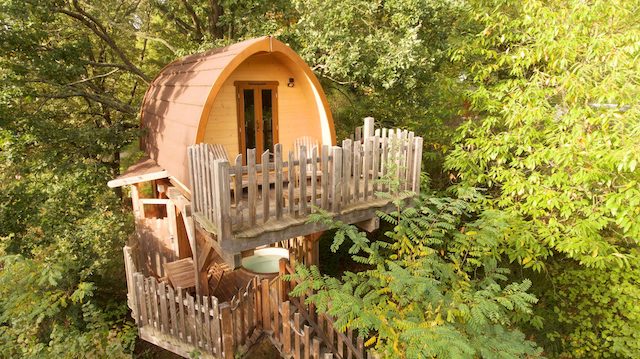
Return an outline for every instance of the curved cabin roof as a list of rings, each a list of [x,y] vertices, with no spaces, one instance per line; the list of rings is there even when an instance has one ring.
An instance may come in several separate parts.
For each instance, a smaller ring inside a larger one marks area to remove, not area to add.
[[[296,82],[307,81],[312,91],[322,125],[322,143],[335,143],[335,132],[332,118],[325,95],[318,80],[306,63],[288,46],[269,36],[247,40],[225,47],[185,57],[168,64],[152,82],[144,97],[141,110],[141,125],[147,131],[143,143],[143,148],[149,155],[154,160],[173,177],[188,187],[189,185],[187,151],[188,146],[203,142],[213,104],[224,83],[244,61],[255,55],[274,54],[289,66],[297,67],[296,71],[305,75],[306,79],[296,78]]]

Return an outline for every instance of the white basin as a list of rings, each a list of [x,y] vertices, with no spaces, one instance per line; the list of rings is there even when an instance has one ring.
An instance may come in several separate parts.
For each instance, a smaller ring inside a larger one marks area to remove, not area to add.
[[[255,250],[253,255],[242,259],[241,264],[243,268],[257,274],[271,274],[279,272],[279,260],[283,258],[289,259],[289,251],[284,248],[270,247]]]

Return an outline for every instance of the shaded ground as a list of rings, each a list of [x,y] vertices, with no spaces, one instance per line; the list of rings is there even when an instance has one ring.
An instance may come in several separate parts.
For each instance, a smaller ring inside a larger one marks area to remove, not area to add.
[[[133,356],[134,358],[145,359],[182,359],[182,357],[171,352],[163,349],[138,338]]]
[[[278,350],[274,347],[269,339],[264,337],[251,348],[244,357],[247,359],[277,359],[281,358]]]
[[[158,347],[143,340],[138,339],[133,357],[140,359],[182,359],[182,357],[171,352]],[[243,358],[250,359],[279,359],[281,358],[279,353],[268,338],[264,337],[254,345]]]

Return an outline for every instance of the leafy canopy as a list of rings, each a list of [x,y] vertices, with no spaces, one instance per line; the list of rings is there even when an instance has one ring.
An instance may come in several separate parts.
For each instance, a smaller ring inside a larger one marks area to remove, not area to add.
[[[347,244],[354,260],[366,265],[368,269],[356,273],[348,271],[339,279],[320,274],[317,268],[298,265],[292,278],[301,283],[294,288],[291,295],[299,295],[314,290],[306,301],[315,303],[319,312],[327,312],[336,318],[336,325],[343,330],[347,328],[356,329],[379,354],[391,358],[463,358],[477,356],[488,358],[518,358],[525,355],[538,356],[540,351],[534,343],[527,340],[515,325],[531,314],[531,306],[538,300],[527,292],[532,283],[528,280],[508,283],[507,278],[508,270],[497,266],[499,242],[508,226],[508,219],[500,211],[484,211],[477,205],[482,198],[476,191],[467,191],[454,198],[425,197],[413,207],[403,208],[384,217],[394,224],[394,228],[385,234],[386,238],[372,241],[352,226],[332,221],[322,214],[314,215],[311,220],[325,222],[337,230],[332,250],[337,250],[340,245]]]

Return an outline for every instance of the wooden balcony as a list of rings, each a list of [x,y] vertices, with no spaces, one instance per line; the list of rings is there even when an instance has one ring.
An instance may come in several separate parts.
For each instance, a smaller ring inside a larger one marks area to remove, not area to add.
[[[275,144],[273,153],[267,151],[258,158],[254,149],[247,150],[246,161],[239,154],[232,163],[216,154],[213,147],[207,143],[189,147],[189,163],[195,220],[214,240],[221,251],[236,254],[246,250],[292,237],[307,235],[327,229],[325,224],[308,222],[309,215],[320,210],[326,211],[335,219],[347,223],[360,223],[377,218],[376,211],[390,211],[393,207],[392,200],[407,199],[419,193],[422,152],[422,138],[408,131],[380,129],[374,131],[371,124],[363,139],[347,139],[342,142],[341,146],[299,147],[285,155],[280,144]]]

